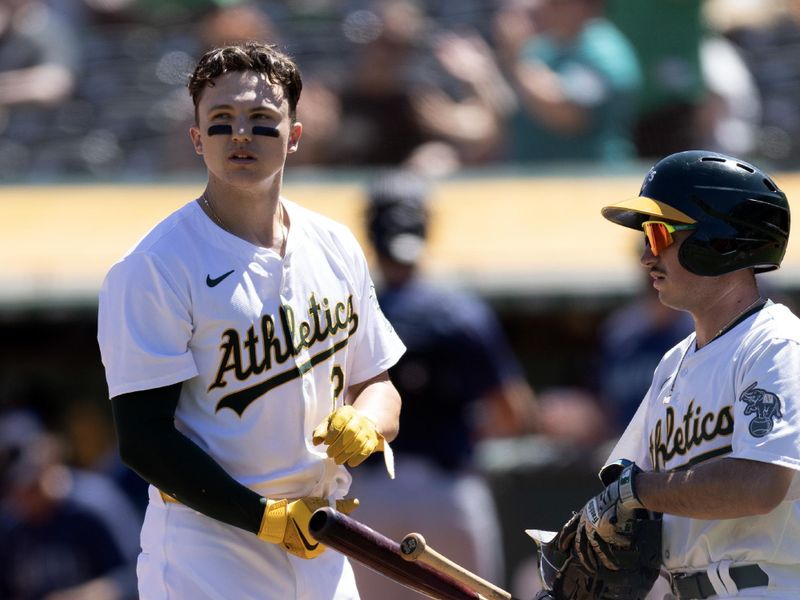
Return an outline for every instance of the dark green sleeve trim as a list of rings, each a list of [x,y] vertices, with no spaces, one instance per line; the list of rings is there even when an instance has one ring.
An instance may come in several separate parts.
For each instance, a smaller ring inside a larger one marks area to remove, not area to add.
[[[198,446],[175,428],[174,418],[181,387],[181,383],[170,386],[120,395],[112,399],[113,414],[122,461],[148,482],[195,510],[215,519],[254,533],[258,533],[264,509],[261,496],[234,480],[223,468]]]

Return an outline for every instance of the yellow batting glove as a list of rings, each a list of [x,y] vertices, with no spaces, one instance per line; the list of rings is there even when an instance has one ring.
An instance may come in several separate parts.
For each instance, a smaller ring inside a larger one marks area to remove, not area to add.
[[[351,467],[357,466],[376,451],[383,451],[390,476],[394,478],[393,456],[389,445],[378,431],[374,422],[348,404],[335,410],[315,428],[312,440],[315,446],[323,442],[328,446],[327,455],[340,465],[345,463]]]
[[[315,497],[304,497],[294,501],[286,499],[275,500],[265,499],[266,505],[259,532],[258,537],[269,542],[282,545],[288,552],[305,559],[313,559],[324,552],[325,546],[321,544],[310,534],[309,527],[310,518],[317,509],[331,505],[327,499]],[[336,509],[345,514],[352,512],[360,504],[357,499],[336,500]]]

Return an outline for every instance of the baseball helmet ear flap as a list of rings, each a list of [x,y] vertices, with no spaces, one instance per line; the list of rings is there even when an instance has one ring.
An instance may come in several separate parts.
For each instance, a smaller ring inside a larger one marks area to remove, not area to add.
[[[789,222],[789,210],[785,197],[781,192],[765,197],[758,197],[757,193],[709,188],[696,195],[693,200],[700,208],[701,214],[697,222],[698,226],[682,244],[678,253],[680,264],[689,271],[702,276],[716,276],[746,268],[753,268],[757,274],[777,269],[783,260],[788,242]]]

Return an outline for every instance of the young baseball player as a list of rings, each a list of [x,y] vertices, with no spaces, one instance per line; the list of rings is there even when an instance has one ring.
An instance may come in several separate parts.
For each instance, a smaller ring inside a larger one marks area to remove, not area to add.
[[[613,570],[630,542],[631,515],[642,508],[662,514],[661,563],[668,572],[673,595],[680,600],[707,598],[800,598],[800,492],[795,474],[800,470],[800,321],[789,309],[762,296],[754,274],[778,269],[787,247],[790,219],[787,199],[768,175],[742,160],[706,151],[690,151],[669,155],[648,172],[638,197],[602,209],[604,218],[643,233],[646,243],[641,259],[663,304],[689,313],[694,321],[694,332],[665,354],[655,371],[651,387],[608,460],[618,462],[619,477],[583,508],[575,535],[577,554]]]
[[[301,75],[292,60],[269,45],[250,43],[212,49],[201,58],[188,82],[197,115],[190,139],[207,166],[208,182],[203,193],[158,224],[108,273],[100,294],[98,335],[123,460],[150,483],[150,501],[142,531],[138,572],[141,598],[358,599],[351,567],[340,553],[325,550],[309,533],[308,521],[315,508],[335,504],[346,512],[356,503],[345,498],[351,479],[344,465],[356,466],[377,450],[386,450],[397,432],[400,400],[386,373],[405,349],[379,309],[363,253],[351,233],[344,227],[294,204],[281,195],[285,157],[297,150],[303,127],[294,117],[301,90]]]

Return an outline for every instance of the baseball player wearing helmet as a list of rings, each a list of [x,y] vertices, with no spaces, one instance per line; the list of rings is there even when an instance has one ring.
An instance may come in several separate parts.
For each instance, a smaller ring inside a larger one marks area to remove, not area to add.
[[[788,200],[771,178],[758,168],[738,159],[707,151],[688,151],[671,155],[658,162],[647,174],[638,197],[602,209],[605,219],[644,233],[646,245],[640,260],[664,304],[691,314],[695,331],[664,355],[640,407],[608,459],[622,469],[619,476],[585,506],[580,515],[575,547],[579,555],[593,554],[602,566],[614,568],[614,554],[629,543],[626,531],[632,512],[644,509],[663,516],[661,563],[669,575],[672,594],[680,600],[704,598],[800,598],[800,487],[795,483],[800,466],[800,320],[786,307],[761,296],[755,274],[779,268],[788,242],[790,218]]]
[[[348,229],[285,199],[281,194],[285,157],[297,150],[303,127],[294,117],[301,89],[300,73],[292,60],[268,44],[248,43],[214,49],[202,56],[188,83],[197,116],[190,133],[196,152],[203,157],[209,177],[204,193],[156,225],[107,275],[100,294],[98,335],[123,460],[152,484],[137,566],[141,598],[358,599],[352,570],[343,555],[325,549],[309,535],[308,521],[315,508],[334,504],[346,512],[356,503],[344,498],[351,481],[345,465],[356,466],[377,450],[387,451],[398,429],[400,398],[386,374],[405,349],[379,309],[364,254]]]

